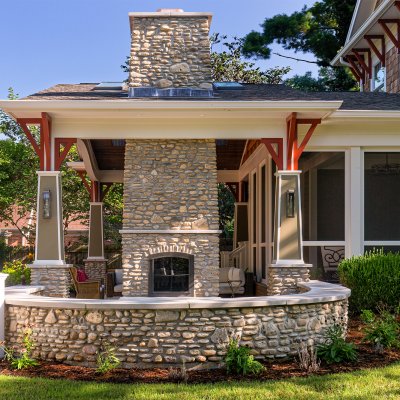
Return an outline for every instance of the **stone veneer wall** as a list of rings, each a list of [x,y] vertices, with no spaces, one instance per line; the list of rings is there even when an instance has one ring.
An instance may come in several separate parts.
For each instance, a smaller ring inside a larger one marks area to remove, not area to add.
[[[149,291],[148,284],[148,277],[150,265],[149,255],[180,252],[194,255],[194,296],[214,296],[218,294],[219,245],[218,238],[219,231],[216,153],[215,140],[136,140],[128,139],[126,143],[124,181],[124,209],[122,239],[122,258],[124,273],[123,296],[147,296]],[[140,230],[140,233],[129,233],[129,230]],[[202,230],[211,230],[212,232],[201,233]],[[161,230],[165,233],[153,232]]]
[[[400,58],[396,47],[391,48],[386,54],[386,89],[388,93],[400,93],[400,67],[399,69]]]
[[[102,280],[106,283],[106,274],[107,260],[87,260],[87,258],[84,262],[85,267],[84,269],[90,280]]]
[[[69,270],[70,265],[62,266],[44,266],[30,265],[31,271],[31,284],[37,286],[44,286],[43,294],[44,296],[68,298],[69,296],[69,290],[71,283],[71,278]]]
[[[163,364],[178,365],[185,361],[189,363],[219,365],[224,359],[227,344],[230,337],[240,338],[240,344],[249,346],[255,357],[261,359],[281,358],[296,354],[300,342],[306,342],[310,345],[320,343],[323,339],[324,329],[336,323],[347,324],[347,300],[301,305],[281,305],[260,307],[240,308],[165,310],[139,309],[117,309],[89,310],[68,308],[62,309],[8,305],[6,309],[6,342],[8,346],[20,346],[24,329],[27,324],[33,325],[32,338],[35,344],[33,356],[46,360],[64,361],[71,364],[95,366],[97,352],[102,344],[111,344],[116,348],[116,354],[124,367],[146,367]]]
[[[268,295],[282,295],[298,293],[299,292],[298,285],[300,283],[309,282],[310,278],[310,269],[313,265],[306,264],[295,266],[297,265],[289,266],[285,266],[269,265],[267,269],[267,291]]]
[[[157,87],[161,88],[174,87],[188,87],[208,89],[212,87],[211,78],[210,45],[208,36],[210,27],[208,17],[204,15],[193,17],[183,16],[176,16],[160,17],[140,16],[131,17],[131,49],[129,87]]]

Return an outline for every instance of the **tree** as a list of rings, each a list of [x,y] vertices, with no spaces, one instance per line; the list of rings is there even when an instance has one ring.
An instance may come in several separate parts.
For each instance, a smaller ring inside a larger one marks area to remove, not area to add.
[[[264,83],[265,84],[279,84],[283,82],[283,76],[290,71],[290,67],[278,67],[267,69],[263,71],[260,67],[256,67],[255,63],[243,60],[241,55],[243,50],[244,39],[234,37],[232,42],[226,42],[227,36],[216,33],[210,38],[211,46],[211,56],[212,80],[218,82],[234,82],[256,84]],[[219,52],[213,50],[214,46],[221,43],[227,49]]]
[[[290,15],[281,14],[265,19],[262,25],[262,32],[251,31],[244,39],[242,53],[247,57],[254,57],[268,59],[273,54],[270,47],[273,42],[277,42],[286,50],[293,50],[297,52],[313,53],[317,61],[308,61],[300,58],[296,61],[314,63],[321,67],[317,82],[311,81],[307,75],[301,78],[297,76],[295,80],[289,80],[289,84],[294,82],[299,88],[311,90],[316,87],[320,90],[353,90],[357,85],[347,68],[330,66],[330,62],[344,43],[350,23],[356,0],[322,0],[309,7],[305,7],[300,11],[295,12]],[[277,54],[284,57],[288,56]]]

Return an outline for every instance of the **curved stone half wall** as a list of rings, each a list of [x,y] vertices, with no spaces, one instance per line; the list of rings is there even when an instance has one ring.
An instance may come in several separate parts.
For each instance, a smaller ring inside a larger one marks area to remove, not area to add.
[[[223,362],[226,352],[226,345],[230,337],[238,337],[242,345],[248,345],[257,359],[277,359],[296,354],[300,342],[315,344],[322,342],[325,329],[336,323],[347,324],[347,309],[350,290],[338,285],[313,281],[302,285],[307,292],[294,295],[229,299],[213,298],[143,298],[108,300],[57,299],[24,293],[22,289],[9,289],[6,293],[6,316],[5,333],[7,346],[20,345],[24,328],[28,323],[33,326],[34,356],[46,360],[56,360],[71,364],[95,366],[97,352],[102,345],[111,343],[124,367],[148,367],[156,365],[180,365],[184,359],[190,367],[200,364],[204,367],[219,366]]]

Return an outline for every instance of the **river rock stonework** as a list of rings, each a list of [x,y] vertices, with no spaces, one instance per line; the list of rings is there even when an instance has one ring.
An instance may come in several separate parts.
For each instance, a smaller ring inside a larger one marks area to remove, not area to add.
[[[129,87],[155,87],[159,88],[186,87],[208,89],[212,88],[211,79],[211,70],[209,32],[211,15],[202,13],[166,12],[160,12],[147,15],[134,13],[130,14],[131,28],[131,49],[129,83]]]
[[[150,256],[160,254],[182,253],[194,255],[194,296],[218,296],[219,243],[218,238],[218,205],[216,151],[215,140],[155,140],[127,140],[125,154],[124,189],[124,208],[122,238],[123,258],[123,296],[147,296],[149,292],[149,282]]]
[[[44,296],[68,298],[69,297],[70,287],[72,283],[69,268],[73,266],[68,264],[64,266],[46,266],[30,265],[31,271],[31,284],[37,286],[44,286],[43,294]]]
[[[298,283],[305,283],[310,281],[310,269],[313,265],[309,264],[282,266],[272,264],[268,266],[267,271],[268,276],[267,291],[268,295],[282,295],[298,293],[299,290]]]
[[[231,337],[239,338],[241,344],[251,347],[251,353],[258,359],[276,359],[296,355],[300,342],[305,342],[310,345],[321,343],[326,328],[336,323],[347,325],[347,299],[329,302],[303,305],[269,306],[263,307],[211,309],[169,309],[165,310],[143,309],[89,309],[64,309],[44,308],[10,305],[6,307],[6,342],[8,346],[20,346],[24,329],[29,323],[33,330],[32,338],[35,345],[33,356],[46,360],[55,360],[77,365],[95,366],[97,353],[101,346],[111,343],[124,367],[147,367],[161,365],[179,365],[184,361],[191,366],[199,364],[204,366],[220,365],[224,360],[226,352],[226,345]]]

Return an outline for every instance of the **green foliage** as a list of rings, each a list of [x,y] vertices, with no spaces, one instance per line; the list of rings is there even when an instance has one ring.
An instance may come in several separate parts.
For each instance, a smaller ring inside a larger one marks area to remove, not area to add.
[[[399,305],[400,297],[400,253],[385,253],[381,250],[375,250],[366,253],[364,256],[359,256],[344,260],[339,265],[338,270],[341,283],[350,288],[352,292],[349,301],[350,309],[356,313],[360,313],[362,309],[367,309],[376,310],[378,305],[383,305],[393,310]]]
[[[329,364],[334,363],[339,363],[347,361],[353,362],[357,360],[357,351],[354,344],[346,342],[344,338],[344,330],[341,325],[335,324],[327,329],[325,335],[325,342],[317,347],[317,356],[322,360]]]
[[[290,71],[290,67],[278,67],[267,69],[263,71],[252,62],[246,61],[241,58],[241,54],[243,50],[244,39],[234,37],[232,42],[226,42],[227,36],[216,33],[211,38],[212,47],[217,44],[222,44],[224,50],[220,52],[215,51],[211,51],[212,80],[218,82],[229,82],[231,81],[243,83],[259,84],[263,83],[270,84],[277,84],[282,83],[284,75]]]
[[[15,260],[11,262],[6,262],[4,263],[2,272],[9,275],[6,280],[6,285],[8,286],[19,285],[23,283],[30,284],[30,279],[31,271],[21,260]]]
[[[286,80],[285,84],[299,90],[315,92],[330,91],[345,91],[351,89],[356,89],[358,86],[354,82],[353,78],[345,68],[335,69],[324,67],[320,67],[318,78],[314,78],[310,72],[307,72],[303,75],[296,75]]]
[[[306,90],[312,90],[316,86],[319,91],[321,86],[326,90],[353,90],[356,86],[356,82],[344,67],[334,68],[330,67],[330,62],[335,56],[340,48],[344,45],[356,0],[322,0],[315,2],[311,7],[306,7],[289,15],[281,14],[265,19],[262,25],[262,32],[251,31],[244,39],[242,52],[246,57],[270,58],[272,53],[271,45],[275,42],[281,45],[286,50],[292,50],[299,52],[312,53],[316,58],[315,64],[326,68],[320,72],[320,78],[314,82],[310,81],[307,76],[302,77],[296,76],[293,82],[296,86]]]
[[[115,354],[115,349],[109,345],[105,345],[102,350],[98,352],[97,359],[97,367],[96,372],[101,373],[99,374],[104,374],[116,368],[120,365],[120,361]]]
[[[34,344],[31,338],[32,332],[32,328],[26,328],[23,334],[22,350],[19,356],[15,356],[14,352],[13,350],[2,345],[5,355],[5,359],[10,362],[11,368],[20,370],[25,369],[39,365],[37,361],[30,356],[34,347]]]
[[[233,229],[234,207],[235,199],[233,195],[228,186],[223,183],[218,183],[218,197],[219,219],[219,225],[221,230],[223,230],[225,237],[233,237]]]
[[[384,349],[393,348],[391,347],[400,348],[400,343],[399,337],[400,331],[400,325],[397,319],[397,315],[392,314],[386,310],[380,310],[378,317],[370,310],[362,310],[361,318],[366,325],[364,329],[364,340],[373,344],[378,352],[380,352]]]
[[[254,359],[253,355],[250,354],[250,349],[244,346],[240,346],[237,340],[231,339],[228,345],[227,353],[225,359],[228,374],[255,375],[259,374],[264,370],[264,366],[261,363]]]

